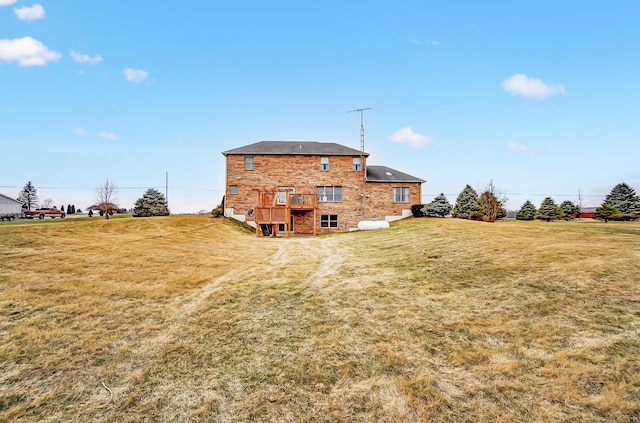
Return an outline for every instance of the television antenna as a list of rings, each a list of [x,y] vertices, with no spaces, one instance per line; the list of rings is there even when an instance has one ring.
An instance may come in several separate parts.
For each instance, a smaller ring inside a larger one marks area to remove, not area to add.
[[[360,114],[361,120],[360,138],[361,144],[361,151],[364,152],[364,139],[365,141],[364,135],[363,114],[363,112],[367,110],[371,110],[373,108],[356,108],[356,109],[345,112],[348,113],[355,112]]]

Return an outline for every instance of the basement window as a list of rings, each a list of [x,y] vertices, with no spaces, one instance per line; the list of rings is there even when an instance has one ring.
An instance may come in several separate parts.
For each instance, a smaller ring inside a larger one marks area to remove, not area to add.
[[[338,215],[321,215],[321,217],[320,224],[321,228],[337,228],[338,226]]]
[[[238,194],[238,186],[236,185],[230,185],[229,188],[229,194]]]

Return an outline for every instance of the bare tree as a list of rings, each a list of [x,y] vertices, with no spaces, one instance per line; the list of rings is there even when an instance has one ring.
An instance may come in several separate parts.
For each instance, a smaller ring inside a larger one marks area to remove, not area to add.
[[[583,207],[583,195],[581,189],[579,189],[578,192],[578,202],[577,206],[578,208],[576,216],[576,218],[577,216],[580,220],[581,218]]]
[[[117,209],[115,194],[117,191],[117,186],[113,182],[106,179],[107,180],[96,189],[95,205],[91,207],[100,211],[105,215],[105,219],[109,219],[109,214],[112,210]]]
[[[49,208],[53,202],[53,200],[51,199],[47,199],[43,200],[41,205],[46,208]]]
[[[495,222],[496,220],[506,216],[506,211],[504,207],[506,203],[507,199],[504,193],[499,191],[495,186],[491,180],[484,192],[480,195],[479,200],[482,206],[482,220],[489,222]]]

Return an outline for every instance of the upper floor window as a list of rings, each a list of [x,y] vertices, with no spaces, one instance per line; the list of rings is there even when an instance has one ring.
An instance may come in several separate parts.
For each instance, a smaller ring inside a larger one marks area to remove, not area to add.
[[[230,185],[229,188],[229,194],[238,194],[238,186],[236,185]]]
[[[393,190],[393,202],[404,202],[406,203],[410,201],[409,196],[409,188],[407,187],[394,187]]]
[[[352,168],[354,171],[358,171],[361,170],[361,158],[359,157],[353,157],[352,162]]]
[[[318,200],[320,202],[342,202],[342,186],[317,186],[316,188]]]
[[[320,164],[320,170],[327,171],[329,170],[329,157],[321,157]]]
[[[253,170],[254,166],[254,157],[252,156],[245,156],[244,161],[245,159],[245,170]]]

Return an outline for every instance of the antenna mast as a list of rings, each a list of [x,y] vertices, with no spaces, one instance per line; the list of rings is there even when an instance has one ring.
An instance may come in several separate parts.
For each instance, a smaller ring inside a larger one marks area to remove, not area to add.
[[[352,112],[359,113],[361,118],[360,139],[361,143],[360,164],[362,173],[361,186],[360,198],[361,206],[361,220],[365,220],[365,190],[366,170],[364,164],[364,153],[365,143],[363,117],[363,112],[367,110],[371,110],[371,108],[357,108],[346,112],[346,113],[350,113]]]
[[[364,139],[365,141],[364,135],[363,114],[363,112],[367,110],[371,110],[371,108],[359,108],[345,112],[347,113],[356,112],[356,113],[360,113],[361,119],[360,139],[361,143],[361,151],[364,152]]]

